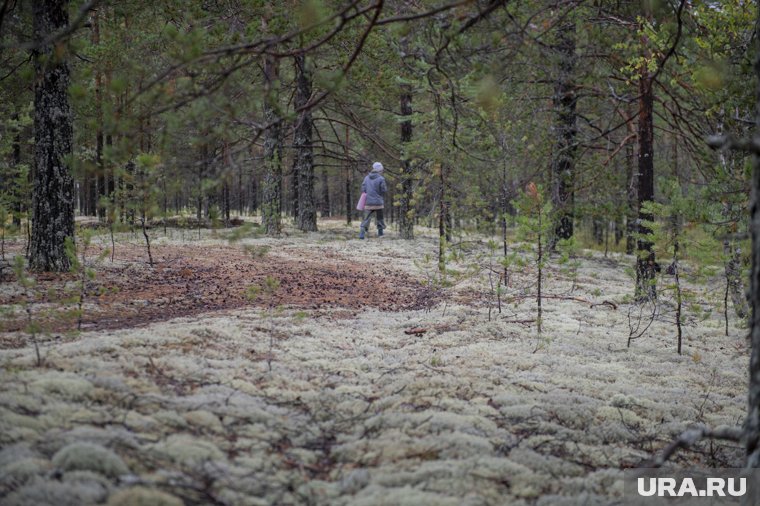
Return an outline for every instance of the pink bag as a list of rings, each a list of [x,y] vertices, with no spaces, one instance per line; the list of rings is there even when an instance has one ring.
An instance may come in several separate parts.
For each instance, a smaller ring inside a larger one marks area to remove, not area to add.
[[[357,204],[356,209],[362,212],[365,208],[366,203],[367,195],[366,193],[362,193],[360,198]]]

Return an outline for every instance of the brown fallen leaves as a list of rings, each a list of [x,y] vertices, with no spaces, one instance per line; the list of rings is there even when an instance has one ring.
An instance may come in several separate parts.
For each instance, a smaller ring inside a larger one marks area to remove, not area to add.
[[[155,268],[145,264],[143,247],[131,245],[118,245],[116,252],[116,262],[102,261],[96,267],[96,278],[89,283],[83,322],[83,330],[124,328],[206,312],[240,308],[248,306],[266,306],[273,301],[276,305],[317,312],[337,308],[355,312],[367,306],[389,311],[417,308],[420,304],[422,286],[408,275],[382,266],[368,267],[349,258],[333,253],[325,256],[318,251],[296,252],[292,257],[269,254],[255,259],[240,248],[228,246],[170,245],[154,246]],[[75,328],[64,313],[72,308],[60,302],[66,295],[65,285],[75,282],[75,276],[67,274],[37,276],[33,302],[50,303],[53,309],[38,313],[46,330],[60,332]],[[277,289],[269,301],[247,297],[249,287],[263,285],[268,277],[278,280]],[[24,330],[25,322],[20,314],[0,322],[0,331]],[[0,295],[0,305],[19,304],[23,298],[22,294]],[[6,275],[5,282],[15,282]]]

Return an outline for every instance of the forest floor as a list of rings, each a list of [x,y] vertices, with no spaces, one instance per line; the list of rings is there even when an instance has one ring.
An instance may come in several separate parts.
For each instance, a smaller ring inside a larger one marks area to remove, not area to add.
[[[691,299],[684,329],[684,354],[677,355],[673,311],[664,295],[650,326],[650,308],[630,304],[632,257],[581,250],[575,270],[554,260],[547,266],[542,335],[536,333],[534,264],[515,269],[499,303],[491,287],[496,269],[484,239],[472,235],[459,245],[468,250],[452,268],[453,287],[434,284],[438,243],[433,230],[419,229],[416,241],[402,241],[392,234],[359,242],[355,231],[336,221],[323,221],[320,232],[304,234],[288,229],[282,238],[253,237],[230,243],[222,233],[170,230],[169,238],[153,230],[153,267],[148,265],[144,245],[133,235],[119,235],[114,257],[97,258],[111,240],[97,235],[88,261],[97,274],[89,283],[80,332],[60,301],[77,292],[76,275],[39,276],[35,287],[25,291],[6,270],[0,288],[0,504],[215,504],[415,505],[610,504],[622,498],[622,469],[639,466],[685,428],[700,424],[712,426],[741,424],[746,414],[748,348],[744,329],[731,325],[726,337],[720,308],[722,279],[686,287]],[[738,466],[743,450],[732,444],[703,444],[676,457],[675,466]],[[24,327],[28,307],[37,326],[42,365],[38,367],[32,339]],[[643,334],[626,348],[629,333]]]

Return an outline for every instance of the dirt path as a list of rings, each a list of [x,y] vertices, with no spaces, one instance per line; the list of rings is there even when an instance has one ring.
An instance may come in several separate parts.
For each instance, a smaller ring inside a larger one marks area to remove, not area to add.
[[[96,278],[89,282],[82,328],[88,330],[127,328],[207,312],[240,308],[248,306],[281,306],[319,312],[324,309],[346,309],[348,316],[368,306],[387,311],[416,309],[422,302],[426,292],[416,279],[387,267],[371,269],[340,254],[320,255],[306,251],[296,260],[261,251],[252,255],[241,248],[228,246],[168,245],[154,247],[154,268],[144,264],[144,248],[134,245],[119,245],[114,263],[108,259],[98,262]],[[77,294],[75,274],[55,275],[39,275],[34,291],[36,303],[59,301]],[[76,316],[68,315],[75,306],[71,304],[40,316],[47,330],[60,332],[76,328]],[[19,312],[0,324],[0,332],[22,330],[26,324],[23,314]],[[272,296],[252,295],[249,288],[263,286],[268,278],[276,280],[279,286]],[[0,305],[14,305],[24,301],[24,294],[18,293],[0,293]],[[101,252],[94,248],[91,254],[94,259]],[[13,281],[10,273],[5,281]]]

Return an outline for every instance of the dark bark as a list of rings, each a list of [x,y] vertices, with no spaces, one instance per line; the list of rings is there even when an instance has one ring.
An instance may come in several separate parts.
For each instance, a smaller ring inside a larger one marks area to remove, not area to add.
[[[615,218],[614,225],[614,235],[615,245],[617,246],[623,238],[624,232],[622,218],[619,216]]]
[[[131,205],[131,201],[134,197],[134,193],[135,187],[134,182],[136,175],[136,165],[134,161],[130,160],[125,165],[125,175],[119,180],[120,192],[122,193],[121,204],[124,214],[124,218],[131,226],[135,226],[135,219],[136,213],[133,205]]]
[[[103,196],[103,205],[101,206],[103,214],[102,219],[110,223],[114,215],[115,210],[114,205],[116,194],[115,190],[116,186],[115,172],[112,165],[103,160],[101,165],[102,169],[104,189]],[[107,150],[113,146],[113,136],[107,133],[104,144]]]
[[[574,171],[576,150],[577,118],[576,112],[577,100],[574,77],[575,67],[576,29],[575,22],[571,20],[558,27],[558,42],[555,48],[559,57],[559,68],[553,96],[555,116],[554,134],[556,139],[552,163],[552,204],[556,215],[554,229],[554,239],[550,245],[550,249],[554,248],[556,240],[570,239],[573,235],[574,199]]]
[[[502,170],[502,176],[500,192],[501,229],[502,241],[502,250],[504,262],[503,269],[503,282],[505,287],[508,287],[509,283],[508,263],[506,261],[508,255],[507,226],[507,221],[509,201],[508,174],[507,162],[505,158]]]
[[[317,214],[314,193],[314,161],[312,139],[313,122],[310,109],[299,115],[295,129],[294,138],[295,155],[294,176],[297,180],[297,227],[304,231],[317,231]],[[295,105],[296,109],[304,106],[308,101],[312,92],[312,76],[306,64],[304,55],[297,55],[295,60],[297,75],[297,86],[295,98]]]
[[[653,79],[645,67],[641,73],[639,83],[639,97],[638,139],[639,143],[638,166],[638,197],[639,219],[637,248],[636,287],[636,299],[641,300],[656,299],[655,273],[656,261],[652,242],[648,236],[651,232],[644,222],[653,220],[652,214],[647,212],[643,205],[654,200],[653,131]]]
[[[265,122],[268,126],[264,133],[264,171],[261,208],[263,228],[268,235],[279,235],[281,231],[282,183],[282,127],[278,109],[278,98],[277,87],[279,61],[267,54],[264,58],[264,71],[266,94],[264,101],[264,116]]]
[[[322,188],[321,211],[322,218],[331,216],[329,181],[326,167],[322,173]]]
[[[439,217],[438,225],[439,227],[439,246],[438,263],[440,272],[445,272],[445,258],[447,247],[451,240],[451,223],[449,211],[450,204],[448,195],[447,174],[446,165],[441,165],[439,174],[440,182]]]
[[[760,156],[754,153],[750,207],[750,232],[752,241],[750,287],[751,321],[750,330],[751,346],[749,392],[748,401],[748,414],[745,426],[745,437],[747,456],[747,468],[760,468]],[[756,51],[754,67],[756,78],[756,128],[760,127],[760,51]],[[756,30],[760,28],[760,8],[757,14]]]
[[[198,162],[197,181],[196,217],[199,228],[203,218],[203,195],[203,180],[205,176],[205,166],[208,155],[207,147],[205,143],[200,146],[200,153],[201,159],[199,164]]]
[[[401,193],[399,197],[399,210],[398,219],[400,236],[404,239],[414,239],[414,209],[412,204],[413,198],[413,178],[411,164],[409,158],[409,154],[405,145],[411,142],[412,136],[412,123],[410,118],[401,122],[402,163],[402,171],[400,175],[401,189]],[[412,99],[411,86],[404,84],[401,86],[400,107],[402,116],[412,116]]]
[[[352,177],[352,171],[351,162],[349,156],[349,129],[346,125],[345,135],[344,154],[346,167],[345,168],[345,204],[346,224],[350,227],[352,216],[353,207],[352,196],[352,188],[353,184]]]
[[[230,187],[229,182],[225,179],[222,189],[222,216],[224,223],[225,228],[229,227],[230,221],[230,210],[231,206],[230,197]]]
[[[259,187],[257,179],[256,174],[252,174],[251,176],[250,191],[249,206],[250,204],[249,211],[251,214],[255,213],[259,207],[259,200],[258,195]]]
[[[34,98],[35,164],[32,204],[32,223],[30,253],[30,268],[39,271],[69,271],[71,264],[65,249],[65,240],[74,238],[74,187],[68,160],[72,152],[73,126],[68,94],[70,79],[69,67],[65,54],[59,54],[51,44],[41,44],[51,34],[68,26],[68,0],[39,0],[34,3],[34,36],[40,43],[33,53],[35,71]]]
[[[242,164],[238,166],[238,180],[237,203],[237,207],[238,215],[242,216],[244,212],[244,196],[245,188],[243,182],[243,175]]]
[[[102,218],[104,214],[101,209],[99,201],[99,194],[104,186],[102,181],[100,185],[98,185],[99,177],[105,174],[103,159],[104,141],[102,99],[102,73],[98,65],[95,68],[95,101],[96,128],[95,137],[96,144],[95,157],[95,167],[93,172],[87,180],[86,189],[88,204],[87,214],[93,216],[97,215]],[[94,11],[92,19],[92,41],[95,46],[99,45],[100,35],[98,13]]]
[[[96,204],[98,218],[105,219],[106,213],[106,209],[104,204],[108,199],[109,194],[108,189],[109,188],[108,175],[103,159],[103,148],[104,138],[103,131],[99,130],[95,135],[100,137],[101,146],[100,148],[101,152],[100,157],[96,162],[96,173],[97,195]],[[101,75],[96,73],[96,100],[100,100],[102,105],[102,83],[97,81]],[[106,140],[108,145],[112,145],[112,139],[110,134]],[[110,80],[107,74],[105,81],[107,87]],[[134,215],[131,220],[134,221]]]
[[[7,182],[5,188],[12,197],[12,222],[15,227],[21,227],[21,217],[24,207],[23,203],[27,196],[22,194],[21,185],[18,185],[16,180],[21,177],[21,172],[20,168],[21,160],[21,130],[18,126],[13,138],[12,149],[12,159],[13,169]],[[18,121],[19,117],[18,113],[14,113],[12,117],[13,121]]]
[[[638,171],[634,163],[634,147],[632,143],[628,143],[626,147],[626,158],[627,186],[626,190],[627,202],[626,227],[626,254],[634,254],[636,247],[636,236],[638,229]]]
[[[592,235],[594,240],[597,245],[601,245],[604,244],[605,220],[597,215],[592,218]]]

